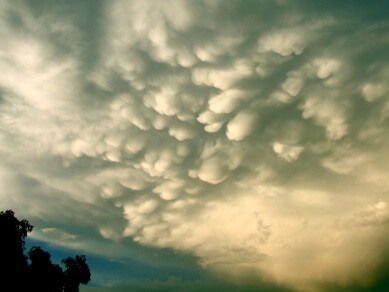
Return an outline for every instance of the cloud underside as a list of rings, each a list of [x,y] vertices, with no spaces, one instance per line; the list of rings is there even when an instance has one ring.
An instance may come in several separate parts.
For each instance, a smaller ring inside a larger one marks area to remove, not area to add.
[[[143,245],[174,249],[196,255],[203,266],[239,279],[249,274],[304,291],[319,291],[322,284],[370,286],[374,284],[382,266],[387,265],[389,212],[388,205],[389,126],[388,45],[387,29],[389,22],[378,2],[367,9],[345,3],[344,15],[328,3],[319,8],[307,1],[290,2],[286,1],[235,1],[231,3],[169,0],[167,4],[148,1],[112,1],[105,3],[42,3],[42,10],[28,2],[1,2],[0,7],[0,72],[0,158],[1,206],[12,208],[41,224],[33,233],[36,238],[76,248],[88,248],[104,254],[104,243],[118,244],[129,237]]]

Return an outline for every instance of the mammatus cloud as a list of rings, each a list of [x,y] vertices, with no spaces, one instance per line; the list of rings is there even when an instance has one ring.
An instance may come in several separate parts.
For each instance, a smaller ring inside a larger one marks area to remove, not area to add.
[[[0,49],[0,158],[1,204],[39,222],[34,234],[36,238],[70,247],[87,249],[102,254],[130,255],[124,243],[129,238],[140,244],[162,248],[171,248],[197,256],[204,267],[230,275],[232,279],[242,279],[249,274],[256,279],[266,279],[302,291],[324,291],[325,285],[369,287],[378,279],[382,267],[387,267],[389,210],[388,205],[388,120],[389,116],[387,55],[388,41],[386,35],[388,20],[379,3],[370,4],[369,9],[363,9],[360,3],[325,4],[320,8],[306,1],[289,2],[245,1],[171,1],[161,4],[150,1],[113,1],[94,4],[94,11],[88,3],[40,3],[41,9],[29,2],[1,2]]]

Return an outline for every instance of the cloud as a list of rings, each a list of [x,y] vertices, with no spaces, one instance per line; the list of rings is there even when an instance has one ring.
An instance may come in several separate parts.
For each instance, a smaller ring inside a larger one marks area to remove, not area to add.
[[[252,132],[254,125],[255,121],[256,123],[257,118],[256,114],[248,110],[238,113],[229,123],[228,122],[226,136],[227,134],[228,139],[237,141],[241,141],[242,140]]]
[[[386,92],[385,88],[383,85],[379,84],[376,84],[368,83],[364,85],[362,91],[364,97],[366,101],[371,102],[383,96]]]
[[[228,171],[228,169],[224,162],[219,159],[215,157],[207,159],[203,161],[198,172],[198,177],[202,180],[209,183],[213,184],[217,184],[224,180]]]
[[[259,40],[259,52],[274,52],[280,55],[285,57],[289,56],[293,54],[298,55],[302,53],[305,47],[305,42],[304,37],[301,31],[292,30],[284,29],[286,30],[277,31],[264,37]]]
[[[54,237],[55,238],[66,241],[69,240],[73,240],[77,239],[77,236],[73,234],[68,233],[62,230],[60,230],[56,228],[52,228],[48,227],[50,228],[42,228],[40,231],[46,235],[47,234]]]
[[[302,152],[304,150],[303,147],[295,146],[291,146],[283,144],[277,142],[273,144],[273,151],[276,153],[281,157],[287,161],[292,161],[298,159],[299,156]]]
[[[216,96],[211,98],[209,101],[209,106],[210,110],[214,112],[219,114],[224,113],[230,113],[235,110],[239,103],[243,103],[246,98],[247,101],[247,93],[234,89],[230,89],[230,90],[223,91],[222,93]]]
[[[386,263],[388,206],[387,157],[389,104],[387,100],[386,37],[387,20],[379,3],[362,10],[358,3],[343,10],[329,2],[319,8],[307,1],[298,1],[292,5],[286,1],[236,1],[229,3],[198,1],[173,0],[163,4],[140,1],[114,1],[107,3],[38,3],[36,7],[27,2],[1,3],[0,48],[0,165],[1,205],[37,223],[33,238],[107,256],[113,255],[124,258],[147,256],[133,250],[134,246],[150,246],[160,249],[168,248],[196,256],[203,267],[239,282],[249,275],[252,282],[266,280],[302,291],[326,291],[326,287],[354,287],[374,285]],[[351,11],[348,18],[338,11]]]
[[[303,105],[302,107],[303,111],[303,118],[312,118],[316,120],[318,124],[325,126],[326,130],[327,137],[332,140],[337,140],[341,138],[347,134],[348,127],[346,121],[345,113],[345,109],[343,105],[335,100],[322,98],[318,97],[309,97]]]

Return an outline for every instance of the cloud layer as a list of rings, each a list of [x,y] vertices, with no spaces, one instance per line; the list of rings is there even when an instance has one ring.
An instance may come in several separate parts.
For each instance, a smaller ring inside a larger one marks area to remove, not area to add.
[[[323,283],[369,286],[375,281],[381,267],[387,264],[389,208],[388,204],[389,110],[387,17],[377,2],[366,9],[358,2],[311,4],[307,1],[236,1],[230,2],[169,0],[168,4],[149,1],[128,1],[56,3],[4,2],[0,3],[0,71],[0,165],[1,205],[40,222],[33,234],[38,239],[104,254],[108,252],[105,246],[121,246],[129,237],[139,244],[162,248],[171,248],[198,256],[203,267],[229,274],[238,280],[248,274],[278,282],[303,291],[318,291]],[[117,249],[119,255],[128,256],[128,248]]]

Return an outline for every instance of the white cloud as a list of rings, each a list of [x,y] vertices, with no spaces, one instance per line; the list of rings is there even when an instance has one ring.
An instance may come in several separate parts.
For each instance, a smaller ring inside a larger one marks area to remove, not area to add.
[[[198,171],[198,176],[201,180],[211,184],[217,184],[221,182],[226,179],[228,171],[228,166],[227,168],[226,162],[216,157],[211,157],[211,158],[204,160],[201,165]]]
[[[203,124],[205,124],[204,130],[207,132],[211,133],[218,132],[222,127],[226,119],[225,115],[217,114],[211,110],[207,110],[199,115],[197,119],[197,121]]]
[[[298,159],[299,155],[303,152],[304,148],[300,146],[294,146],[286,145],[281,143],[275,142],[273,145],[273,151],[285,160],[290,162]]]
[[[138,207],[138,212],[143,214],[144,213],[149,213],[155,210],[158,205],[158,202],[155,200],[148,200],[146,201],[141,203]]]
[[[274,52],[282,56],[289,56],[293,54],[298,55],[302,53],[305,47],[305,42],[306,44],[304,33],[303,31],[295,30],[291,29],[291,30],[286,29],[284,30],[277,31],[259,39],[258,44],[258,48],[259,52]]]
[[[182,190],[184,186],[184,182],[182,181],[177,180],[175,181],[166,181],[162,183],[155,188],[154,187],[153,192],[158,193],[161,198],[165,200],[172,200],[177,198],[183,192]]]
[[[74,240],[78,237],[76,235],[68,233],[63,230],[51,227],[52,228],[48,227],[46,228],[42,228],[40,231],[46,235],[52,236],[54,238],[58,238],[58,239],[66,241],[70,240]]]
[[[303,81],[299,78],[293,77],[289,77],[282,85],[282,87],[289,95],[294,96],[298,95],[303,85]]]
[[[364,97],[366,101],[370,102],[374,101],[379,98],[383,96],[387,91],[383,85],[381,84],[376,84],[368,83],[364,85],[362,91]]]
[[[188,139],[191,139],[195,137],[197,133],[196,129],[192,126],[191,125],[179,124],[174,124],[169,127],[169,134],[178,140],[181,141]]]
[[[206,85],[215,87],[223,90],[227,89],[231,87],[240,80],[251,75],[252,71],[247,61],[238,60],[233,67],[222,69],[215,69],[201,68],[193,70],[192,78],[193,82],[198,85]]]
[[[212,97],[209,101],[209,109],[216,113],[229,113],[233,111],[241,104],[245,101],[247,102],[247,100],[251,98],[250,97],[246,92],[239,90],[234,89],[230,89],[230,90],[223,91],[222,93],[216,96]]]
[[[317,69],[316,76],[321,79],[325,79],[334,74],[340,70],[341,64],[339,60],[333,59],[319,58],[314,61],[314,63],[317,67]]]
[[[126,150],[132,154],[133,153],[137,153],[141,151],[145,146],[146,142],[146,140],[143,136],[139,136],[135,139],[130,137],[126,142],[125,147]]]
[[[245,110],[240,112],[228,123],[227,127],[227,131],[226,136],[227,134],[228,139],[236,141],[241,141],[253,131],[255,127],[255,123],[256,123],[258,119],[257,115],[253,112],[249,110]]]
[[[327,137],[332,140],[337,140],[341,138],[346,135],[348,131],[348,127],[346,122],[345,109],[343,104],[333,99],[317,97],[315,96],[313,97],[309,97],[302,106],[303,112],[303,116],[305,119],[313,117],[317,122],[317,123],[326,127]]]

